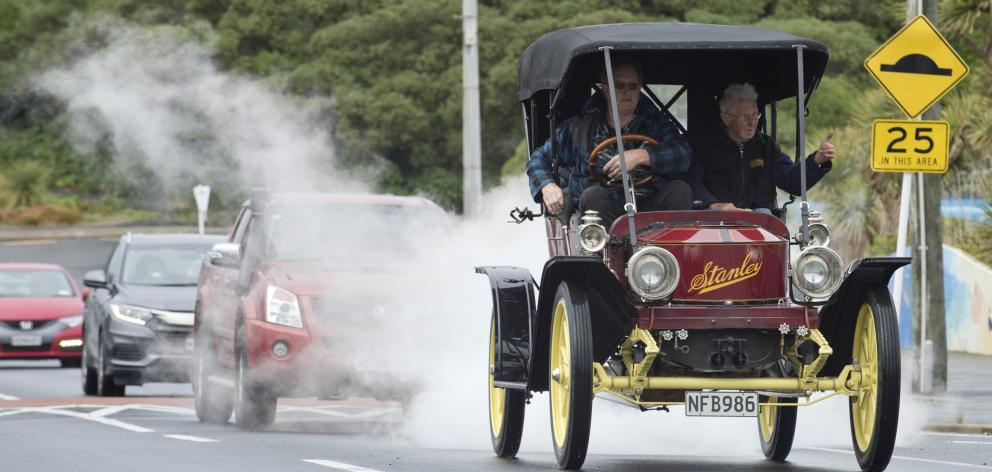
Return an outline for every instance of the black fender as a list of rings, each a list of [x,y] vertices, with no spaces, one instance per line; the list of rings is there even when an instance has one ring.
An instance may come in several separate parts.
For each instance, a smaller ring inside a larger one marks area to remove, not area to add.
[[[841,286],[820,309],[820,330],[834,351],[819,374],[823,376],[838,376],[844,366],[848,365],[852,356],[853,332],[858,312],[864,299],[864,293],[867,288],[878,285],[886,286],[894,271],[912,262],[910,257],[872,257],[856,260],[848,267],[846,276]]]
[[[593,345],[593,361],[603,362],[616,351],[617,347],[630,332],[637,318],[636,309],[626,301],[624,288],[599,256],[558,256],[550,258],[545,264],[541,280],[534,331],[533,355],[531,359],[529,389],[535,391],[544,391],[548,389],[548,363],[550,336],[550,328],[555,302],[554,298],[559,284],[566,282],[583,287],[587,292],[590,305]]]
[[[534,340],[532,335],[536,312],[536,308],[534,292],[535,282],[528,270],[522,268],[503,266],[476,267],[476,272],[488,276],[492,290],[493,304],[493,313],[496,327],[495,340],[496,349],[493,369],[495,385],[506,388],[524,389],[528,386],[531,356]]]

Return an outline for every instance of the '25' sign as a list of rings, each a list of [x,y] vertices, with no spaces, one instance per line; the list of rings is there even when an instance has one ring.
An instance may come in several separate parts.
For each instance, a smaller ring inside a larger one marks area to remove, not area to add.
[[[876,120],[873,125],[871,152],[871,167],[874,172],[915,172],[946,173],[948,164],[948,145],[949,127],[946,121]]]

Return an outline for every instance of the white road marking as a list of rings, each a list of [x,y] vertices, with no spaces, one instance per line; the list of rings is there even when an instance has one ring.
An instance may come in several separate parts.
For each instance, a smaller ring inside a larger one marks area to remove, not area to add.
[[[131,408],[131,405],[118,405],[114,406],[105,407],[91,412],[88,414],[95,417],[104,417],[115,414],[120,412]]]
[[[951,442],[958,444],[972,444],[987,445],[992,446],[992,441],[970,441],[954,440]]]
[[[195,411],[193,409],[189,408],[178,407],[162,405],[132,405],[131,409],[169,413],[180,415],[195,415]]]
[[[63,410],[64,407],[54,407],[32,408],[23,408],[22,411],[61,415],[74,417],[124,429],[129,431],[141,433],[154,432],[154,430],[135,425],[117,420],[97,416],[87,413],[82,413],[69,410]]]
[[[377,470],[333,461],[320,459],[308,459],[302,461],[308,463],[348,472],[381,472]]]
[[[892,459],[943,465],[949,465],[982,469],[987,470],[992,470],[992,467],[966,463],[947,461],[942,461],[929,459],[901,456],[893,455]],[[829,448],[807,446],[799,449],[815,450],[818,451],[846,454],[854,454],[854,452],[850,450],[845,450]]]
[[[169,438],[180,440],[195,442],[216,442],[219,440],[213,439],[200,437],[188,435],[174,434],[170,434],[162,436]]]
[[[989,434],[971,433],[955,433],[941,432],[927,431],[923,431],[918,433],[920,434],[936,436],[968,437],[979,438],[985,438],[992,439],[992,438]]]
[[[400,408],[386,409],[372,409],[360,411],[356,413],[338,410],[342,407],[332,406],[310,407],[284,406],[280,406],[278,410],[283,412],[294,411],[313,413],[322,415],[343,418],[364,419],[401,413]]]
[[[20,398],[13,396],[0,393],[0,400],[7,400],[11,401],[15,400],[19,400]]]

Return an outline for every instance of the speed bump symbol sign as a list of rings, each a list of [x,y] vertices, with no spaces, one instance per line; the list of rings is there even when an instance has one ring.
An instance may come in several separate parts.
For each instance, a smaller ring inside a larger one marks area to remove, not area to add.
[[[918,16],[889,39],[865,61],[865,66],[871,74],[889,94],[909,117],[916,117],[930,107],[962,79],[968,72],[968,66],[940,34],[925,16]]]
[[[944,173],[948,170],[948,138],[949,130],[948,123],[943,121],[892,120],[876,120],[873,124],[871,151],[871,169],[876,172],[911,172]]]

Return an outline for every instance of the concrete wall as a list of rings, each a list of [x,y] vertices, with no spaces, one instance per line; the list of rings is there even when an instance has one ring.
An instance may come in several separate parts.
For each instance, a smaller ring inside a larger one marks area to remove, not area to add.
[[[950,351],[992,355],[992,269],[974,259],[958,249],[945,245],[943,249],[947,346]],[[911,270],[907,267],[901,271],[904,281],[904,291],[899,303],[901,344],[905,347],[914,347],[913,327]]]

